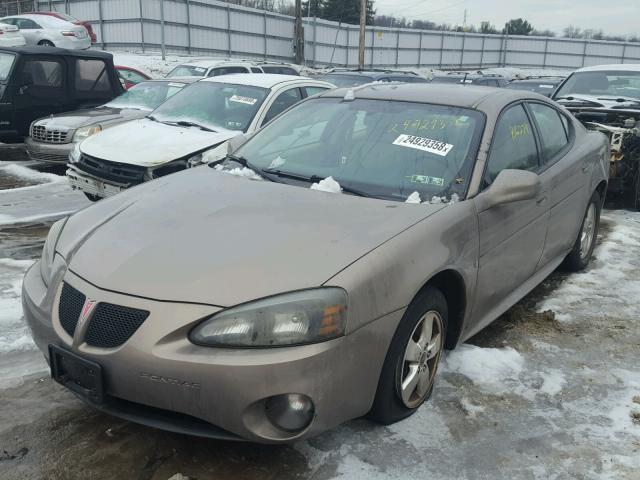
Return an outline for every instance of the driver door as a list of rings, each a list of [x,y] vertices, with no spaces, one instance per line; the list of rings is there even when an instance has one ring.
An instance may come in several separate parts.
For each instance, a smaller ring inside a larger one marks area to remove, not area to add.
[[[479,231],[479,251],[478,274],[475,298],[475,317],[485,325],[503,312],[502,306],[506,304],[507,297],[511,294],[534,274],[543,251],[548,225],[548,179],[540,176],[542,187],[536,198],[493,206],[485,211],[478,211]],[[481,209],[480,196],[489,192],[492,182],[503,169],[517,169],[538,172],[540,168],[537,141],[529,118],[522,104],[517,104],[503,111],[497,123],[483,178],[483,191],[475,198],[476,208]]]

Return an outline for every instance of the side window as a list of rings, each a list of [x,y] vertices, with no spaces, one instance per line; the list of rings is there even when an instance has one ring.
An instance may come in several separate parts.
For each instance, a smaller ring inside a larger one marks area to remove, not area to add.
[[[279,74],[288,75],[298,75],[298,72],[294,69],[290,67],[280,66],[264,66],[262,67],[265,73]]]
[[[61,89],[63,86],[63,64],[54,60],[45,60],[29,59],[24,62],[23,73],[24,79],[36,89],[42,91],[53,89]]]
[[[32,20],[28,19],[20,18],[18,19],[14,19],[14,25],[16,25],[19,29],[23,30],[38,29],[42,27]]]
[[[303,87],[305,88],[307,97],[312,96],[314,95],[328,90],[328,88],[324,87],[313,87],[307,86],[309,87]]]
[[[247,67],[237,66],[231,66],[229,67],[219,67],[215,68],[210,71],[208,76],[218,76],[237,73],[248,73]]]
[[[279,94],[267,112],[262,125],[267,123],[276,116],[291,106],[302,100],[300,89],[296,87],[285,91],[283,93]]]
[[[101,60],[94,60],[76,59],[75,88],[77,92],[111,92],[111,86],[107,71],[106,64]]]
[[[118,69],[118,75],[122,78],[131,83],[136,84],[146,80],[143,76],[131,70],[125,69]]]
[[[259,67],[251,67],[251,72],[254,73],[264,73],[262,69]]]
[[[529,106],[539,130],[542,144],[543,161],[546,163],[554,159],[567,145],[569,141],[564,124],[559,113],[554,109],[548,106],[537,103],[531,103]]]
[[[484,185],[489,186],[503,169],[518,169],[536,171],[539,166],[537,149],[532,127],[522,104],[508,108],[500,117],[496,126],[484,176]]]

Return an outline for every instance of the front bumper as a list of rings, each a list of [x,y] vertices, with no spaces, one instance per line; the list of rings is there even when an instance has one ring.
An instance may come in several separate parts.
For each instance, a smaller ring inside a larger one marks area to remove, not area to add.
[[[54,343],[101,365],[105,373],[105,391],[110,401],[96,407],[119,417],[167,430],[225,439],[244,439],[261,443],[284,443],[312,436],[347,420],[364,415],[370,409],[389,342],[403,312],[394,312],[344,337],[323,343],[294,347],[255,349],[210,348],[194,345],[187,339],[188,331],[202,319],[220,310],[213,306],[149,300],[102,290],[67,271],[64,281],[91,299],[150,311],[149,317],[122,346],[114,348],[96,348],[83,342],[83,328],[77,327],[73,339],[62,328],[57,314],[61,283],[47,293],[53,300],[43,306],[38,303],[45,288],[36,267],[28,272],[23,285],[23,301],[25,316],[38,346],[46,355],[48,343]],[[312,398],[316,414],[307,429],[292,433],[277,428],[266,418],[265,398],[286,393],[300,393]]]
[[[106,182],[82,171],[73,165],[70,165],[66,172],[66,175],[72,188],[80,190],[88,194],[101,198],[109,197],[118,193],[130,187],[130,185],[126,184],[114,183]]]
[[[30,136],[25,139],[25,144],[28,156],[32,160],[51,163],[62,164],[67,164],[69,155],[73,149],[74,145],[73,143],[58,144],[52,144],[34,141]]]

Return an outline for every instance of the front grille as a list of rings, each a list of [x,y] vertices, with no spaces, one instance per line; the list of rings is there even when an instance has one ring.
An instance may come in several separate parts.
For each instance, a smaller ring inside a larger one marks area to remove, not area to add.
[[[102,180],[107,180],[123,184],[134,185],[142,183],[147,169],[145,167],[123,164],[100,159],[90,156],[82,154],[79,161],[75,166],[81,170],[89,174]]]
[[[59,305],[58,314],[61,325],[66,332],[72,337],[73,337],[77,323],[81,313],[86,297],[80,292],[66,283],[64,283],[62,288]]]
[[[40,142],[58,144],[69,143],[69,132],[60,130],[52,129],[48,129],[47,127],[40,125],[35,125],[32,129],[31,135],[34,140]]]
[[[149,315],[148,311],[141,310],[107,303],[99,303],[89,323],[85,337],[85,340],[88,345],[105,348],[113,348],[121,345],[129,339],[142,324]]]
[[[47,154],[45,153],[28,151],[29,156],[32,160],[41,161],[60,163],[68,163],[68,155],[52,154]]]

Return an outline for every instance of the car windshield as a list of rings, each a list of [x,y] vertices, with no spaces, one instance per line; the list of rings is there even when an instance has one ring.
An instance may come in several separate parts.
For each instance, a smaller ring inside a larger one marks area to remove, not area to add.
[[[350,87],[357,86],[372,82],[375,80],[371,77],[363,75],[334,74],[333,74],[327,74],[317,79],[328,82],[338,87]]]
[[[437,77],[433,77],[431,81],[431,83],[463,83],[464,78],[466,77],[460,76],[441,76]],[[464,83],[471,83],[471,79],[469,81]]]
[[[190,65],[179,65],[169,72],[166,76],[167,78],[171,77],[198,76],[202,77],[205,76],[207,69],[203,67],[201,67]]]
[[[640,71],[590,71],[588,72],[578,72],[571,75],[568,79],[556,93],[553,98],[585,95],[599,97],[597,98],[608,97],[616,98],[621,97],[630,97],[640,99]]]
[[[325,97],[308,100],[293,108],[258,132],[234,154],[256,168],[278,180],[333,177],[346,190],[356,191],[366,196],[402,201],[417,191],[423,201],[430,201],[434,196],[465,195],[484,123],[484,115],[477,111],[448,106],[381,100],[357,99],[353,101]]]
[[[152,111],[166,100],[182,89],[186,85],[182,83],[166,82],[155,82],[142,82],[134,86],[115,99],[105,105],[106,107],[117,108],[132,108]]]
[[[551,83],[542,81],[538,82],[520,81],[515,81],[506,85],[505,88],[525,91],[529,91],[548,95],[552,93],[558,82],[551,82]]]
[[[0,53],[0,82],[6,82],[9,76],[12,67],[15,60],[15,55],[8,53]]]
[[[157,108],[151,116],[154,120],[167,123],[184,122],[189,122],[215,130],[221,129],[243,131],[247,129],[269,92],[269,89],[252,86],[231,84],[219,82],[200,81],[184,89]]]

